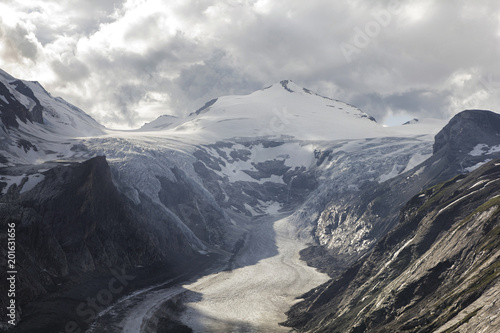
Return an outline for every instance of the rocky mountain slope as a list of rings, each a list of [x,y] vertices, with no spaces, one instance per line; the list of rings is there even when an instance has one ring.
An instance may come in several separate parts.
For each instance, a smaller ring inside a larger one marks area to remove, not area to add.
[[[0,138],[0,166],[12,166],[18,164],[34,164],[75,155],[77,137],[103,134],[105,128],[81,110],[58,97],[54,99],[38,82],[18,80],[0,69]]]
[[[23,288],[19,299],[20,331],[59,329],[72,319],[82,328],[88,324],[72,310],[89,294],[96,294],[115,270],[133,270],[139,277],[130,285],[143,286],[152,278],[144,271],[156,266],[157,278],[181,275],[194,267],[205,268],[218,256],[230,260],[245,242],[248,232],[260,218],[284,212],[293,213],[288,220],[299,235],[316,244],[304,252],[304,258],[334,276],[366,254],[397,224],[399,209],[422,188],[461,171],[471,171],[500,154],[495,114],[482,111],[467,111],[457,116],[434,140],[430,129],[418,122],[396,129],[384,128],[368,115],[353,106],[318,95],[287,80],[245,96],[227,96],[208,102],[204,107],[185,118],[163,116],[135,131],[116,131],[104,128],[82,111],[59,98],[54,98],[37,83],[19,80],[0,71],[0,213],[2,223],[15,222],[18,234],[19,254],[23,267],[19,273]],[[487,130],[481,127],[484,121],[493,124]],[[0,300],[5,304],[5,295],[0,295]]]
[[[381,183],[376,182],[366,183],[361,191],[355,192],[331,191],[330,199],[319,216],[313,221],[316,244],[302,252],[303,258],[313,265],[333,276],[367,252],[377,241],[398,223],[399,213],[404,204],[420,191],[459,174],[471,172],[491,160],[500,158],[500,116],[490,111],[476,110],[467,110],[458,114],[436,135],[432,155],[420,163]],[[338,157],[338,152],[324,151],[322,159],[335,161]],[[367,174],[359,170],[357,174]],[[392,158],[389,154],[385,153],[387,158]],[[365,148],[361,152],[370,151]],[[354,156],[350,152],[349,159]]]
[[[26,183],[22,186],[11,186],[5,195],[0,198],[0,218],[2,228],[7,229],[7,225],[14,223],[16,227],[17,303],[23,305],[20,309],[21,317],[30,319],[19,324],[18,329],[22,331],[53,332],[53,320],[62,323],[73,321],[82,324],[82,317],[75,313],[78,303],[86,301],[86,294],[63,296],[70,290],[82,288],[88,292],[97,287],[104,288],[103,282],[91,282],[90,286],[84,283],[91,276],[112,276],[112,272],[134,272],[139,267],[162,263],[158,274],[168,275],[178,272],[178,267],[187,267],[186,262],[205,260],[195,249],[201,250],[206,247],[195,237],[188,238],[185,231],[178,229],[171,216],[167,215],[160,206],[141,196],[141,206],[137,205],[121,194],[113,182],[110,169],[104,157],[96,157],[82,163],[72,163],[43,165],[47,170],[38,169],[41,181],[30,190],[24,191]],[[40,300],[40,306],[25,306],[38,299],[42,295],[50,295],[57,291],[61,298]],[[7,252],[6,241],[1,244],[2,254]],[[1,297],[2,309],[7,308],[6,299]],[[6,268],[6,256],[2,255],[0,262]],[[8,168],[5,172],[20,172],[14,168]],[[58,311],[51,307],[51,303],[58,304]],[[7,278],[3,270],[2,279]]]
[[[413,332],[473,332],[497,330],[500,326],[498,318],[498,261],[500,253],[498,238],[500,204],[498,200],[500,168],[497,160],[489,163],[466,176],[461,175],[429,188],[415,196],[406,204],[399,217],[399,221],[395,228],[377,242],[373,250],[332,281],[306,295],[306,300],[296,306],[288,313],[289,317],[287,324],[305,332],[385,332],[390,331]],[[453,120],[449,126],[455,126]]]

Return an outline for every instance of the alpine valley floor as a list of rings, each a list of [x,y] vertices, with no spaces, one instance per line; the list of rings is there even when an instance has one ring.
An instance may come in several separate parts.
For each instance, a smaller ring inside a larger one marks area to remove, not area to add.
[[[101,314],[88,331],[96,333],[107,332],[149,332],[158,330],[162,317],[166,316],[180,321],[197,332],[290,332],[290,328],[277,325],[286,319],[285,312],[297,301],[297,297],[328,280],[328,276],[306,265],[299,257],[299,251],[306,246],[305,240],[288,221],[289,213],[278,213],[274,215],[255,219],[241,243],[241,247],[235,256],[227,256],[210,268],[213,272],[187,283],[147,289],[136,293],[118,302]],[[168,308],[170,304],[176,304],[176,310],[166,313],[162,308]]]

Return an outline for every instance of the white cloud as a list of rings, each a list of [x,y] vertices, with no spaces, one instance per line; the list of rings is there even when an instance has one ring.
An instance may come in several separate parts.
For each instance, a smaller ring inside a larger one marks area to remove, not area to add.
[[[291,79],[320,93],[356,104],[379,119],[391,112],[400,112],[413,116],[423,114],[447,117],[468,106],[500,110],[500,70],[497,65],[499,56],[500,4],[494,1],[457,2],[413,1],[374,1],[362,0],[345,2],[284,0],[280,1],[254,0],[225,1],[205,0],[176,1],[146,0],[72,0],[63,2],[52,0],[27,0],[22,2],[5,0],[0,5],[0,67],[16,77],[41,81],[54,95],[60,95],[83,109],[108,126],[136,127],[162,113],[185,114],[193,111],[209,99],[226,94],[246,93],[283,79]],[[343,42],[358,47],[349,62],[341,48]]]

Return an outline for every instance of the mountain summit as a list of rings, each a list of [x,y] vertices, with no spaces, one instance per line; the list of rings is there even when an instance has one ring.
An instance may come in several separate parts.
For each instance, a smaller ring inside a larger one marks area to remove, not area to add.
[[[222,139],[239,138],[281,137],[305,140],[326,140],[349,139],[386,136],[388,131],[376,123],[375,119],[357,108],[346,103],[319,95],[306,88],[301,87],[290,80],[285,80],[247,95],[224,96],[207,102],[204,106],[186,118],[176,120],[170,117],[161,117],[154,121],[145,125],[141,130],[145,131],[156,130],[168,130],[172,136],[183,135],[217,141]]]

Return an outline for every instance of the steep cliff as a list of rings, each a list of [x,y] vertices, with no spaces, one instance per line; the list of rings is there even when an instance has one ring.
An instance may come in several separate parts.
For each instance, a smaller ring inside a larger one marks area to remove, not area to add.
[[[314,223],[314,234],[317,244],[303,251],[301,256],[312,265],[334,276],[370,250],[376,242],[397,224],[400,210],[412,197],[424,189],[455,176],[473,171],[487,162],[500,157],[500,115],[491,111],[477,110],[466,110],[456,115],[435,137],[432,155],[413,168],[383,182],[366,182],[363,188],[357,193],[338,191],[332,192],[330,201]],[[322,156],[323,160],[338,160],[337,154],[327,153]],[[386,153],[386,159],[395,165],[402,164]],[[357,171],[363,175],[369,172],[365,169]],[[355,154],[350,153],[349,158],[353,158]],[[395,157],[400,159],[402,154]],[[370,161],[377,161],[374,157]]]
[[[306,300],[291,309],[286,325],[293,326],[303,332],[446,332],[456,331],[463,332],[495,331],[500,328],[498,296],[500,270],[498,266],[500,251],[499,235],[500,225],[500,162],[494,161],[466,176],[459,176],[430,188],[413,197],[401,212],[398,225],[379,241],[370,253],[358,261],[337,278],[306,295]]]
[[[17,301],[22,319],[29,319],[18,327],[22,330],[29,325],[34,316],[39,333],[45,328],[39,321],[44,314],[51,313],[50,306],[45,310],[24,306],[36,299],[44,305],[43,296],[56,291],[60,292],[59,296],[51,296],[53,300],[61,296],[62,291],[81,288],[77,285],[93,278],[111,276],[115,272],[132,271],[139,267],[162,266],[164,271],[176,271],[176,267],[203,257],[198,253],[192,239],[188,239],[161,207],[141,195],[141,205],[135,204],[118,191],[111,176],[111,172],[105,158],[101,156],[79,163],[54,165],[48,170],[41,169],[39,175],[40,181],[31,189],[26,189],[29,176],[18,185],[11,186],[6,194],[0,198],[0,219],[2,228],[6,230],[8,224],[15,223],[18,275]],[[1,242],[2,266],[6,257],[6,242]],[[3,317],[6,306],[6,295],[1,295]],[[83,301],[86,297],[72,295],[72,302]],[[83,319],[71,310],[67,317],[75,316],[77,321]],[[1,279],[5,279],[5,270]]]

